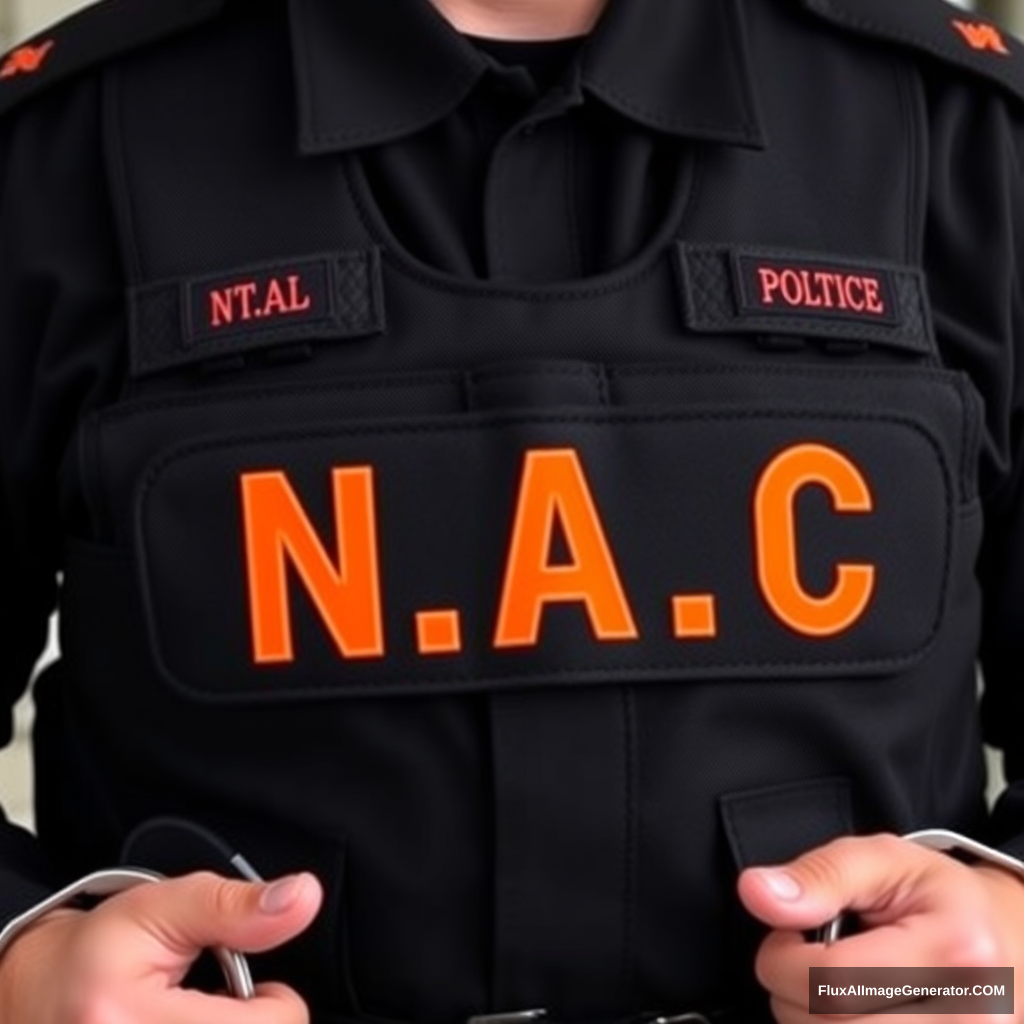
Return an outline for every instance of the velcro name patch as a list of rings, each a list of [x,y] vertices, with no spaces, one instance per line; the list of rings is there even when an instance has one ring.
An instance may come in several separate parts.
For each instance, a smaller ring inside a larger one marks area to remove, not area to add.
[[[739,253],[733,263],[737,296],[740,312],[771,316],[789,317],[795,314],[807,316],[895,325],[900,323],[903,316],[892,275],[887,269],[855,267],[805,259],[781,259]]]
[[[749,247],[679,245],[679,258],[684,314],[688,326],[695,331],[729,333],[777,333],[839,341],[861,342],[920,355],[935,355],[935,345],[923,274],[915,268],[813,253]]]
[[[224,356],[236,355],[303,339],[350,339],[382,332],[384,320],[378,253],[371,251],[319,255],[239,268],[208,276],[161,283],[136,289],[129,295],[132,363],[133,372],[138,376]]]
[[[320,260],[199,282],[188,286],[189,333],[193,339],[213,338],[228,335],[243,335],[268,325],[279,326],[285,323],[312,324],[329,323],[332,317],[330,270],[328,262]]]

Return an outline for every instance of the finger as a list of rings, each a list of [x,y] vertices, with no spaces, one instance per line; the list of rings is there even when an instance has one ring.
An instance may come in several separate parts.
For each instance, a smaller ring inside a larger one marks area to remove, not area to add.
[[[804,930],[820,927],[845,910],[876,916],[879,920],[894,919],[914,910],[920,900],[923,882],[938,871],[946,858],[894,836],[875,836],[862,838],[843,838],[813,850],[783,866],[747,869],[740,877],[738,888],[741,901],[754,916],[772,927],[790,930]]]
[[[772,998],[770,1004],[773,1020],[780,1024],[811,1024],[823,1021],[842,1021],[851,1024],[884,1024],[877,1016],[863,1016],[858,1014],[810,1015],[805,1004],[801,1005],[791,1004],[780,999]],[[885,1017],[885,1024],[893,1024],[905,1018],[901,1015],[896,1017],[890,1016]],[[927,1019],[914,1016],[912,1024],[929,1024]],[[943,1024],[952,1024],[952,1022],[943,1022]]]
[[[316,878],[307,873],[287,877],[268,884],[257,884],[224,878],[208,873],[199,873],[140,887],[107,902],[99,910],[126,916],[133,925],[141,927],[170,953],[190,958],[203,949],[220,944],[244,952],[261,952],[278,946],[305,930],[319,911],[322,900],[322,890]]]
[[[257,986],[255,994],[250,1000],[239,1000],[224,996],[213,996],[193,990],[179,989],[169,993],[156,1004],[158,1010],[148,1009],[144,1018],[145,1024],[207,1024],[210,1020],[221,1024],[309,1024],[309,1011],[303,999],[292,989],[282,984],[267,983]]]
[[[776,931],[767,936],[759,949],[755,962],[755,970],[762,985],[770,991],[792,997],[802,991],[806,995],[810,968],[849,968],[866,969],[894,965],[905,968],[929,968],[941,963],[933,928],[918,929],[899,923],[891,926],[883,926],[843,939],[829,946],[806,942],[801,933]]]
[[[915,979],[911,972],[921,968],[930,971],[942,965],[989,967],[999,963],[987,930],[975,926],[956,913],[936,913],[920,919],[905,918],[891,925],[885,925],[845,938],[830,946],[805,942],[800,933],[773,932],[763,942],[755,961],[755,973],[764,988],[789,1003],[805,1005],[809,995],[810,969],[815,967],[836,970],[852,968],[864,970],[898,966],[906,972],[903,983],[930,985],[935,983],[934,977]],[[862,977],[865,983],[886,987],[892,979],[879,977],[874,982]],[[893,1005],[889,1000],[878,1004],[879,1009]]]
[[[801,1005],[792,1004],[785,1000],[774,997],[769,1001],[773,1020],[778,1024],[810,1024],[814,1021],[821,1021],[821,1017],[811,1017],[805,1004]]]
[[[896,945],[895,959],[880,959],[887,955],[886,943],[875,941],[876,933],[842,941],[830,947],[806,943],[800,933],[774,932],[766,938],[758,952],[755,962],[755,973],[760,984],[772,995],[787,1005],[801,1008],[806,1013],[810,995],[811,967],[842,968],[873,968],[898,962],[902,965],[904,948],[899,942],[906,942],[907,936],[898,936],[899,928],[877,930],[894,933],[886,938]],[[887,1009],[904,1002],[912,1002],[912,997],[887,999],[883,995],[875,1002],[865,1001],[867,997],[858,997],[857,1006],[861,1012]],[[877,984],[884,987],[889,983],[888,979],[878,978]],[[841,1009],[843,1004],[836,1002],[836,1014]]]

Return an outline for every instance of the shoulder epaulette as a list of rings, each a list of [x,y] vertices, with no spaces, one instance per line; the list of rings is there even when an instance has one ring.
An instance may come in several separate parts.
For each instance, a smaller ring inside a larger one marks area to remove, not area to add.
[[[969,11],[956,8],[943,0],[800,0],[805,8],[828,21],[858,33],[915,49],[939,60],[986,78],[1024,102],[1024,44],[991,21]]]
[[[226,0],[101,0],[43,31],[0,57],[0,117],[35,95],[60,82],[129,51],[185,30],[213,17],[224,7]]]

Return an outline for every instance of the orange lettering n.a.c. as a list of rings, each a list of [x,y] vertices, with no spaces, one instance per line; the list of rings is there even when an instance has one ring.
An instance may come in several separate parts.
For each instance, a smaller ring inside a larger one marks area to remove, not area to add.
[[[288,583],[288,565],[293,566],[343,658],[380,658],[384,651],[372,470],[368,467],[335,468],[332,475],[337,556],[333,559],[325,550],[283,471],[244,473],[241,482],[248,591],[254,658],[257,664],[288,663],[295,661]]]
[[[827,489],[837,511],[844,513],[867,513],[873,510],[873,499],[869,487],[855,465],[838,451],[823,445],[801,444],[785,450],[770,462],[759,480],[755,497],[755,524],[758,576],[761,590],[770,608],[779,619],[797,633],[814,637],[834,636],[852,627],[867,608],[875,588],[875,567],[869,564],[839,564],[835,567],[836,583],[831,593],[820,597],[807,593],[800,580],[795,507],[798,495],[806,487],[815,485]]]
[[[494,645],[499,648],[532,646],[537,643],[544,609],[550,603],[581,603],[586,609],[593,632],[600,641],[634,640],[639,636],[577,452],[569,449],[531,451],[527,453],[519,493],[510,552],[506,569]],[[552,549],[556,525],[560,525],[571,557],[566,564],[552,564]]]

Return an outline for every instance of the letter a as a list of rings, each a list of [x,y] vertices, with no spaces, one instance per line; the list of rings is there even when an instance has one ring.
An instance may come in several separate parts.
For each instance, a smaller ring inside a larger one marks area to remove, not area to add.
[[[271,279],[268,288],[262,311],[263,316],[270,317],[279,314],[285,313],[289,311],[280,282],[276,279]]]
[[[602,641],[634,640],[638,634],[576,450],[529,451],[526,455],[495,637],[497,649],[537,645],[544,607],[551,602],[584,604],[595,636]],[[550,560],[556,521],[560,524],[572,559],[566,564],[553,564]]]
[[[352,659],[382,657],[384,648],[376,538],[372,469],[368,467],[335,468],[332,475],[337,551],[335,560],[326,553],[283,471],[243,474],[241,482],[250,611],[255,662],[260,664],[293,662],[294,658],[287,566],[292,564],[342,656]]]

